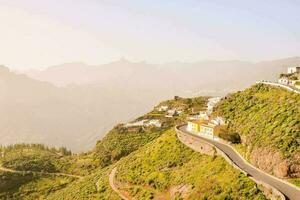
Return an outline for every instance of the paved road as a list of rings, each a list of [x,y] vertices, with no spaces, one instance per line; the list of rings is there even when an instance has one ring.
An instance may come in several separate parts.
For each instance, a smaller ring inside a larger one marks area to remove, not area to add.
[[[300,94],[300,89],[287,85],[282,85],[284,84],[277,83],[266,81],[259,81],[256,83],[263,83],[261,84],[271,85],[276,87],[280,87],[295,93]]]
[[[278,190],[285,195],[288,199],[293,200],[300,200],[300,190],[296,186],[294,187],[287,183],[283,182],[272,176],[268,175],[261,171],[256,169],[256,168],[246,162],[238,155],[236,151],[235,151],[229,146],[216,141],[211,140],[203,137],[192,134],[186,130],[186,126],[180,126],[179,130],[185,133],[190,135],[196,139],[203,140],[209,143],[214,145],[221,150],[238,166],[243,170],[253,177],[255,179],[266,183],[272,186]]]

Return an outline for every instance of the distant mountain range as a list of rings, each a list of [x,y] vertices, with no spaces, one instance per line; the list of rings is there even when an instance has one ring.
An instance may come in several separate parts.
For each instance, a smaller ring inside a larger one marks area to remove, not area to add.
[[[291,66],[300,65],[300,57],[293,57],[284,59],[254,63],[242,61],[204,61],[191,63],[177,62],[162,64],[149,64],[145,62],[139,62],[135,63],[122,59],[118,61],[102,65],[89,65],[82,63],[70,63],[50,67],[44,70],[31,70],[23,72],[32,78],[43,81],[46,81],[58,86],[90,84],[95,84],[100,85],[105,88],[108,87],[119,87],[132,90],[141,89],[145,90],[164,91],[169,94],[179,94],[187,96],[197,94],[223,95],[231,91],[239,90],[249,86],[255,81],[264,79],[271,80],[276,80],[278,74],[286,71],[286,67]]]
[[[136,63],[125,60],[125,59],[107,64],[101,65],[89,65],[82,63],[70,63],[49,67],[44,70],[33,70],[25,71],[24,73],[33,78],[38,80],[50,82],[58,86],[64,86],[70,84],[86,84],[91,83],[112,84],[109,82],[114,82],[114,84],[124,84],[141,83],[144,85],[142,86],[155,84],[152,78],[155,77],[157,83],[174,84],[179,81],[184,81],[185,84],[190,84],[194,85],[207,83],[228,81],[235,81],[239,83],[247,83],[264,78],[273,79],[283,70],[289,66],[300,65],[300,57],[293,57],[284,59],[271,61],[267,61],[255,63],[240,61],[206,61],[191,63],[176,62],[164,64],[148,64],[145,62],[140,62]],[[236,75],[240,76],[240,80],[234,80],[237,79]]]
[[[92,85],[70,86],[61,88],[54,86],[50,83],[38,81],[30,78],[25,75],[17,74],[10,72],[8,68],[0,67],[0,144],[3,145],[15,143],[43,143],[52,146],[65,146],[76,152],[90,149],[111,127],[117,123],[126,121],[140,114],[151,107],[152,103],[158,101],[150,93],[146,93],[141,96],[139,91],[133,91],[129,92],[117,87],[104,87],[97,85]]]
[[[178,62],[163,64],[148,64],[144,62],[134,63],[123,59],[109,64],[93,66],[82,63],[72,63],[54,66],[48,68],[44,70],[32,70],[20,72],[11,72],[5,67],[0,67],[0,135],[1,139],[0,144],[7,144],[25,142],[43,143],[56,146],[65,145],[74,151],[81,151],[91,148],[97,139],[102,138],[107,130],[117,123],[127,121],[145,112],[158,102],[176,95],[183,96],[208,95],[224,95],[229,92],[240,90],[251,85],[257,80],[276,80],[278,74],[286,71],[286,67],[300,65],[300,57],[294,57],[285,59],[255,63],[239,61],[207,61],[192,63],[184,63]]]

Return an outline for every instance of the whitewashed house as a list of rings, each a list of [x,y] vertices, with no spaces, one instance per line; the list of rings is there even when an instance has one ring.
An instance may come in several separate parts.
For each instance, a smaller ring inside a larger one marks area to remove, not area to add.
[[[208,98],[207,109],[207,113],[210,115],[213,111],[214,106],[222,99],[219,97],[214,97],[209,99]]]
[[[223,118],[218,116],[218,117],[215,118],[210,121],[212,124],[217,125],[225,125],[226,124],[224,119]]]
[[[288,85],[292,84],[290,83],[292,82],[288,79],[289,78],[284,76],[280,78],[279,77],[278,82],[279,84]]]
[[[288,67],[287,72],[289,73],[287,74],[300,73],[300,67]]]
[[[164,105],[162,107],[161,105],[158,109],[159,112],[164,112],[168,110],[168,106]]]
[[[155,119],[149,121],[144,125],[149,126],[155,126],[159,128],[162,126],[161,122],[159,120]]]
[[[171,118],[177,115],[177,111],[173,109],[167,111],[167,115],[164,115],[166,116],[164,117]]]
[[[148,120],[139,120],[141,121],[132,122],[125,124],[125,127],[129,127],[140,126],[144,126],[147,121]]]
[[[214,104],[216,104],[222,99],[219,97],[214,97],[209,99],[208,100],[208,101]]]
[[[207,112],[205,112],[201,111],[199,114],[190,116],[187,118],[190,120],[209,120],[209,114],[208,116]]]
[[[176,112],[179,116],[182,112],[183,114],[183,110],[181,109],[176,109]]]
[[[208,104],[207,107],[207,113],[210,115],[213,111],[214,105],[212,104]]]

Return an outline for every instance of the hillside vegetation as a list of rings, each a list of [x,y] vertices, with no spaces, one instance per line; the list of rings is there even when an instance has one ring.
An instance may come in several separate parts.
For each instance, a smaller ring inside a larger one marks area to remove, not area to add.
[[[134,121],[148,120],[152,120],[154,119],[158,120],[162,123],[162,127],[158,128],[153,126],[147,127],[138,126],[134,127],[127,127],[122,124],[115,126],[102,140],[98,141],[95,149],[93,152],[94,158],[98,161],[100,166],[103,167],[107,166],[115,162],[121,158],[128,155],[132,152],[137,150],[149,142],[152,141],[160,136],[164,130],[166,130],[172,127],[176,124],[181,123],[185,121],[187,115],[191,114],[195,110],[205,110],[206,108],[207,97],[198,97],[196,98],[178,98],[170,100],[165,101],[156,106],[152,111],[138,118]],[[164,106],[168,106],[168,109],[175,109],[183,111],[175,117],[169,118],[165,117],[166,113],[165,111],[158,111],[157,107]]]
[[[202,155],[192,150],[180,143],[173,128],[167,131],[159,138],[137,152],[128,156],[118,164],[118,173],[117,178],[120,183],[123,183],[123,190],[127,190],[135,199],[149,199],[161,197],[165,199],[169,198],[183,199],[181,198],[192,199],[266,199],[257,187],[255,183],[237,170],[230,166],[222,157]]]
[[[243,149],[247,158],[255,165],[266,171],[281,177],[300,177],[300,95],[278,88],[261,84],[258,84],[248,89],[229,95],[222,100],[216,110],[214,114],[224,116],[229,124],[229,130],[240,135],[242,139]]]
[[[48,196],[47,195],[47,199],[52,200],[62,199],[67,200],[89,200],[93,199],[110,200],[121,200],[117,194],[113,191],[112,190],[109,184],[109,174],[112,168],[111,167],[107,167],[102,169],[100,168],[93,173],[86,177],[82,180],[74,182],[70,184],[65,188],[56,192],[52,193]]]
[[[109,174],[114,167],[117,167],[118,171],[116,178],[120,190],[128,194],[136,199],[170,198],[181,199],[184,197],[186,199],[266,199],[255,183],[243,174],[229,165],[223,158],[203,155],[193,151],[178,141],[172,127],[162,133],[159,137],[128,156],[116,162],[115,164],[97,171],[80,181],[71,183],[69,186],[48,196],[48,199],[108,199],[119,199],[116,193],[113,192],[109,185]]]
[[[131,123],[147,120],[157,120],[161,121],[161,127],[152,126],[128,126],[128,124],[120,124],[114,127],[96,146],[93,151],[72,156],[66,149],[50,149],[41,145],[18,145],[1,148],[1,165],[9,168],[27,172],[18,173],[2,172],[0,179],[6,181],[0,183],[1,199],[68,199],[108,199],[120,199],[116,193],[112,190],[109,184],[109,175],[113,168],[117,167],[118,171],[115,178],[119,189],[123,192],[137,199],[169,198],[182,199],[266,199],[259,187],[250,179],[232,167],[222,158],[218,156],[207,156],[193,151],[178,141],[173,126],[186,121],[186,117],[199,111],[206,109],[207,97],[189,98],[185,99],[177,97],[173,99],[162,102],[150,112],[138,118]],[[55,175],[56,172],[84,175],[82,179]],[[171,117],[166,116],[169,110],[177,110],[176,114]],[[163,106],[167,106],[168,110],[159,110]],[[43,172],[49,172],[54,174],[43,174]]]
[[[59,172],[66,171],[70,164],[67,158],[72,153],[64,148],[57,149],[55,148],[49,148],[39,144],[15,144],[17,145],[12,145],[5,147],[0,148],[0,152],[2,155],[0,158],[0,166],[15,170],[22,171],[48,172]]]
[[[45,199],[49,194],[61,189],[65,187],[70,183],[76,179],[73,178],[61,176],[49,175],[44,175],[28,172],[21,173],[1,172],[0,170],[0,199],[26,200],[39,199]]]
[[[99,141],[93,151],[75,155],[70,155],[70,152],[63,148],[59,149],[52,148],[48,148],[42,145],[27,145],[23,144],[19,145],[14,145],[0,148],[1,157],[0,158],[0,165],[7,168],[21,171],[44,172],[55,172],[73,174],[87,176],[84,180],[76,181],[74,185],[80,184],[78,187],[83,188],[85,185],[88,193],[90,189],[95,190],[94,183],[90,182],[90,178],[94,179],[94,177],[90,177],[88,175],[95,174],[93,175],[99,174],[99,177],[104,176],[101,171],[106,169],[105,167],[117,162],[117,161],[142,147],[157,138],[166,130],[172,127],[177,123],[181,123],[185,118],[186,115],[196,109],[200,109],[204,110],[207,102],[207,97],[200,97],[188,99],[178,98],[163,102],[157,106],[150,112],[133,121],[158,119],[163,125],[159,128],[154,126],[144,127],[139,126],[135,127],[127,127],[123,124],[120,124],[115,127],[108,133],[106,137]],[[167,111],[159,111],[156,109],[162,105],[167,105],[169,109],[181,109],[182,113],[170,118],[165,117]],[[36,181],[31,177],[34,174],[30,173],[26,177],[27,181],[25,185]],[[16,195],[23,196],[21,189],[20,192],[15,194]],[[42,196],[46,194],[41,189],[40,194]],[[18,184],[22,185],[23,177]],[[108,189],[109,185],[104,185],[103,187]],[[102,198],[106,194],[100,194]],[[13,173],[6,177],[10,178]],[[6,184],[2,185],[4,189]]]

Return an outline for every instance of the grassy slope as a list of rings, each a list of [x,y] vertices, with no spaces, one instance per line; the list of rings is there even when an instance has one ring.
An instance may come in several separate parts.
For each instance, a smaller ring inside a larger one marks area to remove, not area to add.
[[[55,172],[61,172],[70,173],[72,165],[70,151],[65,154],[58,149],[52,148],[50,149],[42,145],[36,144],[19,144],[0,148],[0,153],[1,151],[4,157],[0,157],[0,165],[7,168],[22,171],[48,172],[52,173]]]
[[[230,131],[239,133],[243,139],[243,143],[248,147],[246,148],[239,146],[239,150],[249,159],[255,149],[262,148],[268,148],[275,152],[279,152],[284,159],[287,160],[290,165],[299,166],[300,164],[300,95],[278,88],[259,84],[243,91],[228,96],[222,100],[216,110],[216,114],[224,116],[229,122]]]
[[[52,149],[38,145],[17,145],[8,149],[0,148],[2,153],[5,149],[5,154],[4,158],[0,158],[0,164],[13,169],[22,170],[53,172],[61,172],[82,175],[94,174],[98,177],[106,177],[105,172],[105,168],[103,174],[101,171],[103,167],[113,164],[123,157],[142,147],[149,142],[154,140],[162,134],[162,130],[151,128],[143,130],[132,130],[124,128],[121,124],[110,131],[104,139],[98,142],[94,150],[80,155],[64,156],[58,150]],[[188,112],[191,112],[192,108],[205,109],[206,97],[197,97],[199,98],[187,99],[170,100],[160,103],[169,106],[169,108],[184,107],[186,112],[181,116],[174,118],[164,118],[165,113],[154,110],[147,114],[137,119],[137,120],[146,119],[160,119],[163,123],[163,130],[170,128],[176,123],[180,123]],[[85,181],[72,183],[69,188],[76,187],[78,184],[80,188],[85,187],[87,192],[93,191],[95,189],[93,184],[94,177],[86,177]],[[18,185],[22,183],[26,186],[39,181],[31,178],[29,173],[24,183],[22,177],[18,178],[20,181]],[[21,190],[15,194],[19,197],[23,195]],[[41,196],[45,195],[43,190],[39,190]],[[9,174],[9,177],[13,179],[14,174]],[[101,197],[108,195],[104,191]],[[55,179],[54,179],[52,184],[55,185]],[[108,186],[103,183],[104,188]],[[5,189],[5,184],[9,184],[6,182],[3,186]],[[19,186],[16,185],[17,192]],[[107,190],[109,192],[109,186]]]
[[[131,131],[125,128],[121,124],[109,132],[102,141],[98,142],[95,151],[94,155],[96,159],[99,159],[100,167],[104,167],[116,162],[121,158],[127,155],[136,150],[142,146],[158,137],[162,132],[158,130],[152,131],[143,131],[142,129],[135,131]]]
[[[116,164],[106,168],[100,169],[95,173],[78,182],[71,183],[68,187],[50,195],[48,199],[119,199],[111,189],[108,182],[108,175],[114,166],[118,167],[117,181],[126,182],[123,189],[130,193],[137,199],[150,199],[158,193],[164,197],[169,197],[168,191],[172,186],[187,185],[191,188],[188,193],[190,199],[265,199],[265,198],[254,182],[232,167],[221,157],[213,157],[199,154],[191,150],[179,142],[176,137],[174,130],[172,129],[165,132],[158,138],[126,157],[119,160]],[[99,191],[97,191],[96,186],[97,181],[99,181]],[[178,200],[180,195],[177,194]]]
[[[47,199],[52,200],[58,200],[62,199],[67,200],[82,200],[87,199],[85,200],[96,199],[111,200],[111,199],[115,200],[119,200],[120,199],[116,193],[112,191],[112,190],[109,185],[109,174],[112,168],[111,167],[107,167],[107,168],[100,169],[90,175],[86,177],[82,180],[71,183],[69,186],[48,196]],[[97,192],[97,182],[99,190]]]
[[[121,124],[113,128],[102,140],[98,142],[94,151],[94,155],[96,159],[98,159],[100,166],[104,167],[116,162],[121,158],[128,155],[132,152],[135,151],[149,142],[159,137],[163,131],[185,120],[186,115],[192,112],[192,110],[204,110],[206,107],[207,97],[199,97],[195,98],[190,98],[174,100],[168,100],[161,103],[157,106],[168,105],[169,109],[179,108],[179,107],[184,109],[184,111],[181,115],[174,118],[168,118],[164,117],[166,112],[159,112],[155,109],[145,115],[138,118],[137,120],[150,119],[159,119],[162,123],[162,128],[158,129],[152,128],[144,130],[142,128],[134,130],[126,128]]]
[[[108,175],[114,165],[118,165],[120,169],[118,179],[127,181],[133,184],[138,181],[139,187],[125,188],[137,197],[146,199],[154,194],[159,193],[166,195],[169,188],[183,184],[191,187],[188,193],[191,199],[219,197],[221,199],[230,197],[234,199],[238,197],[244,198],[246,195],[251,199],[265,199],[252,181],[227,164],[222,158],[205,156],[194,152],[177,141],[173,131],[169,131],[174,124],[182,122],[186,116],[196,109],[200,110],[205,109],[206,98],[200,97],[201,98],[189,99],[172,100],[161,103],[161,105],[168,104],[171,108],[178,107],[184,107],[184,114],[175,118],[165,118],[164,113],[160,113],[154,110],[138,119],[159,119],[163,121],[163,129],[159,130],[155,128],[140,130],[133,130],[127,129],[120,125],[111,130],[104,139],[98,142],[94,151],[85,154],[74,156],[63,156],[56,153],[52,154],[48,152],[38,151],[22,150],[22,154],[18,154],[17,151],[10,154],[6,151],[6,164],[9,163],[16,168],[25,168],[40,170],[39,165],[46,161],[42,170],[73,172],[77,170],[77,174],[90,174],[83,179],[70,182],[73,180],[58,180],[62,177],[38,177],[29,174],[22,177],[12,178],[18,174],[7,176],[19,183],[13,183],[15,186],[1,195],[13,195],[17,199],[24,199],[27,194],[33,194],[28,197],[44,197],[47,199],[118,199],[117,195],[110,188],[108,182]],[[10,185],[8,182],[2,186],[4,188]],[[53,168],[48,168],[48,160]],[[58,190],[54,193],[50,188]],[[31,165],[28,165],[28,157]],[[50,185],[54,185],[55,187],[48,187]],[[13,158],[17,156],[17,161]]]
[[[0,152],[4,156],[0,158],[0,165],[7,168],[19,171],[23,171],[22,173],[0,172],[0,199],[32,199],[45,198],[50,193],[63,188],[68,184],[74,181],[76,178],[39,173],[35,172],[45,172],[54,173],[58,172],[69,173],[71,165],[72,166],[69,153],[63,148],[59,150],[54,148],[50,149],[42,145],[32,144],[33,145],[20,144],[6,147],[1,147]]]
[[[20,174],[7,172],[0,172],[0,199],[24,199],[28,200],[33,199],[43,199],[47,197],[47,195],[63,188],[74,180],[73,178],[58,176],[44,175],[40,175],[32,173],[24,173]]]
[[[126,190],[130,191],[132,195],[139,199],[147,199],[155,194],[167,197],[171,194],[169,192],[171,187],[182,185],[190,186],[188,193],[188,199],[265,199],[263,194],[259,190],[254,182],[232,167],[221,157],[214,157],[200,154],[195,152],[179,142],[176,137],[174,129],[168,131],[159,138],[140,150],[136,153],[130,155],[118,164],[118,173],[117,178],[120,182],[127,183]],[[181,195],[177,194],[178,198]]]

